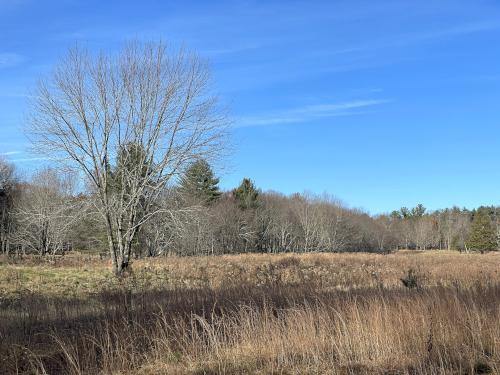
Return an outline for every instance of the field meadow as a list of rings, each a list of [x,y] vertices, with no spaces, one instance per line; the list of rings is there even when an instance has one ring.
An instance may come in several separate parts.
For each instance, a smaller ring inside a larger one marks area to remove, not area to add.
[[[96,257],[73,254],[56,258],[0,258],[0,374],[317,374],[473,374],[500,373],[500,254],[494,252],[485,254],[438,251],[400,251],[388,255],[359,253],[327,254],[322,253],[263,255],[254,254],[196,257],[167,257],[136,260],[123,278],[114,278],[108,261]]]

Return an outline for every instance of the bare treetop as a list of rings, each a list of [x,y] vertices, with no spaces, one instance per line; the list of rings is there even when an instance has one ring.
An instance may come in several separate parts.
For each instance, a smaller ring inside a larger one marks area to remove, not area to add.
[[[95,166],[113,162],[122,146],[130,144],[142,145],[145,161],[154,169],[149,171],[159,179],[155,182],[163,182],[177,172],[180,166],[199,157],[210,158],[220,150],[226,121],[217,104],[217,99],[210,91],[209,71],[206,63],[196,55],[182,50],[171,53],[164,44],[142,44],[133,43],[126,46],[118,56],[104,55],[92,56],[88,51],[78,48],[71,49],[50,78],[41,81],[38,87],[30,132],[39,151],[76,163],[85,170],[95,183],[100,184],[99,172],[95,170]]]

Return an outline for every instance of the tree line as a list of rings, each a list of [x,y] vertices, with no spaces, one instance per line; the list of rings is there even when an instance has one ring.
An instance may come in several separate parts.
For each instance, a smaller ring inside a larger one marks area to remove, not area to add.
[[[169,255],[208,255],[253,252],[262,253],[299,252],[344,252],[348,251],[387,252],[398,249],[442,249],[464,251],[491,251],[500,248],[500,208],[492,206],[469,210],[456,207],[428,212],[422,204],[410,209],[404,207],[389,214],[371,216],[362,210],[349,208],[331,196],[304,193],[287,196],[277,192],[261,192],[249,178],[243,179],[240,185],[229,191],[219,190],[219,180],[206,160],[200,159],[190,164],[173,184],[166,186],[154,201],[156,214],[141,226],[131,244],[131,256],[138,257]],[[90,189],[76,194],[77,178],[75,174],[48,167],[36,172],[28,182],[17,177],[14,165],[0,160],[0,243],[3,254],[35,254],[44,255],[63,254],[69,250],[93,253],[107,254],[108,244],[105,221],[95,208],[99,201],[96,192]],[[133,169],[132,165],[121,165],[109,178],[118,184],[123,180],[119,177],[126,170]],[[116,192],[121,192],[123,188],[115,186]],[[139,210],[146,209],[140,205]]]
[[[497,249],[497,211],[494,206],[471,211],[456,208],[428,213],[422,206],[373,217],[360,210],[350,209],[328,195],[298,194],[287,196],[274,192],[262,192],[247,178],[231,191],[221,192],[210,165],[225,153],[229,121],[217,95],[212,91],[209,65],[195,53],[183,49],[173,50],[163,43],[128,43],[116,54],[106,51],[96,54],[78,47],[71,49],[46,77],[42,77],[32,96],[26,129],[34,151],[54,161],[54,166],[42,169],[25,182],[17,178],[14,166],[6,162],[1,162],[0,189],[0,243],[2,253],[37,253],[41,255],[63,253],[70,249],[106,252],[111,259],[114,273],[120,275],[128,266],[132,257],[178,254],[188,255],[251,252],[367,251],[384,252],[399,248],[419,249],[440,248],[487,251]]]

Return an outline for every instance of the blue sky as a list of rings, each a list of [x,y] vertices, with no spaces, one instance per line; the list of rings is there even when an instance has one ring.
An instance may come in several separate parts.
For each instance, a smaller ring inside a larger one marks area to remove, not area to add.
[[[476,0],[319,1],[73,1],[0,0],[0,154],[16,163],[21,170],[28,171],[43,163],[28,152],[22,129],[27,110],[27,96],[35,83],[76,41],[92,49],[117,50],[126,39],[162,40],[194,49],[211,61],[216,90],[231,109],[234,125],[233,137],[234,152],[221,173],[221,186],[227,189],[234,187],[245,176],[252,178],[260,189],[288,193],[307,191],[332,194],[350,206],[363,208],[374,214],[420,203],[431,209],[455,205],[473,207],[483,204],[500,204],[500,2]]]

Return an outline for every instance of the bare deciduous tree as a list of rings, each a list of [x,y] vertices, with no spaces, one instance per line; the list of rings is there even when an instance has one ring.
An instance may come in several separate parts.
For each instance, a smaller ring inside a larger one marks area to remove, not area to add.
[[[72,49],[50,77],[39,84],[33,105],[33,113],[30,131],[35,145],[40,151],[62,160],[82,171],[93,186],[97,200],[96,206],[105,221],[109,246],[114,272],[119,275],[129,264],[133,241],[140,227],[160,210],[154,203],[165,187],[186,165],[200,158],[211,160],[222,148],[227,121],[219,108],[216,97],[210,93],[210,82],[207,64],[194,54],[182,51],[171,53],[162,42],[145,44],[130,44],[116,56],[101,54],[96,57],[79,48]]]
[[[27,184],[20,199],[17,203],[15,213],[18,224],[15,239],[16,243],[24,248],[42,255],[55,254],[64,250],[69,231],[81,211],[78,202],[71,199],[74,188],[74,177],[70,174],[63,175],[54,169],[46,168],[35,174],[30,184]]]
[[[320,214],[316,205],[311,202],[313,198],[308,195],[301,196],[300,194],[293,197],[296,216],[297,216],[304,248],[300,250],[307,252],[318,248],[318,245],[320,241]]]

